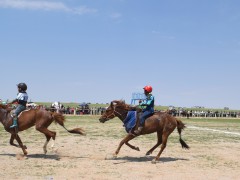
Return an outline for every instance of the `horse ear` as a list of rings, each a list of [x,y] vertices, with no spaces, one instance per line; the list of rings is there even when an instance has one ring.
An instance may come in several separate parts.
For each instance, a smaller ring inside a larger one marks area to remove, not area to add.
[[[120,102],[117,100],[115,100],[110,103],[116,103],[116,104]]]

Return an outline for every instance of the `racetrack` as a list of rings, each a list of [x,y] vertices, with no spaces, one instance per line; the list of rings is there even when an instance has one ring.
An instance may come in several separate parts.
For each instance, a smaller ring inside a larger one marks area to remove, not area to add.
[[[117,118],[103,124],[98,121],[98,116],[69,116],[65,124],[67,128],[81,127],[86,130],[88,136],[80,136],[67,133],[63,128],[58,125],[53,124],[49,129],[57,131],[56,147],[53,151],[51,148],[52,141],[48,146],[48,152],[46,156],[43,153],[42,147],[45,141],[44,135],[32,128],[19,134],[22,140],[26,146],[29,154],[27,159],[23,158],[21,149],[9,145],[9,134],[0,127],[0,134],[1,138],[0,145],[0,155],[1,167],[0,175],[1,179],[137,179],[235,179],[239,179],[240,175],[240,164],[239,160],[240,154],[240,137],[238,134],[240,131],[240,120],[215,119],[211,120],[207,119],[182,119],[189,126],[183,132],[182,137],[191,148],[190,150],[183,150],[178,140],[178,134],[175,130],[170,137],[166,148],[157,164],[152,164],[151,161],[158,152],[159,148],[156,149],[153,154],[149,156],[144,155],[156,142],[156,134],[141,136],[129,142],[132,144],[139,147],[141,151],[135,151],[124,145],[121,150],[117,159],[111,159],[113,153],[124,136],[125,132],[121,122]]]

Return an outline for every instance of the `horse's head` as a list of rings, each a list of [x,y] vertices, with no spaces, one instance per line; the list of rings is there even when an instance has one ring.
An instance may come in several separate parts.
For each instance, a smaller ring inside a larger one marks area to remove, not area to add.
[[[103,123],[109,120],[115,118],[113,117],[117,117],[121,119],[122,120],[124,120],[128,111],[129,107],[130,106],[124,103],[126,102],[122,101],[114,100],[116,101],[112,101],[110,105],[102,115],[99,119],[99,121]]]
[[[6,105],[0,104],[0,109],[4,109],[2,110],[9,112],[13,109],[9,106],[12,106],[8,104]]]

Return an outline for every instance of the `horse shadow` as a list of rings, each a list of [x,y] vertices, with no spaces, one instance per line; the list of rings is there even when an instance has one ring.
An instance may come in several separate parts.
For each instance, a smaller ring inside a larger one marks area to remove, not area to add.
[[[25,157],[29,158],[42,159],[48,159],[59,160],[60,158],[60,156],[56,154],[30,154]],[[22,154],[13,154],[7,153],[9,154],[0,154],[0,156],[6,156],[15,157],[20,156],[24,157],[24,155]]]
[[[62,159],[62,158],[77,159],[85,159],[89,157],[84,157],[78,156],[80,157],[74,156],[63,155],[55,154],[29,154],[25,157],[27,157],[27,159],[43,159],[56,160],[58,161]],[[22,154],[12,154],[9,153],[5,154],[0,154],[0,156],[5,156],[16,157],[18,159],[24,159],[25,156]]]
[[[117,164],[129,162],[145,162],[152,161],[155,157],[156,156],[152,156],[136,157],[125,156],[123,157],[118,157],[115,159],[113,160],[121,160],[125,162],[117,162],[113,164]],[[179,161],[189,161],[189,159],[184,158],[180,158],[164,157],[160,157],[160,160],[157,162],[161,163],[165,163]]]

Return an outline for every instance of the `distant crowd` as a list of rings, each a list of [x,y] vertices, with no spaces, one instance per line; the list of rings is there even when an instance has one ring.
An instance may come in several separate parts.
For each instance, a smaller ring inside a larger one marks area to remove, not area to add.
[[[42,105],[38,105],[34,103],[28,103],[27,106],[29,109],[32,108],[41,108],[52,111],[60,112],[67,115],[101,115],[105,112],[107,107],[89,107],[89,105],[88,104],[80,105],[77,107],[72,107],[68,106],[66,107],[60,103],[58,102],[54,102],[50,107]],[[219,118],[217,117],[236,118],[240,118],[240,111],[227,111],[221,110],[217,111],[209,110],[184,110],[182,107],[181,109],[169,108],[168,113],[174,116],[179,117],[188,117],[186,118],[193,117],[214,117]],[[0,104],[5,104],[8,102],[5,102],[0,99]]]
[[[103,107],[90,107],[89,104],[82,104],[77,107],[73,107],[67,106],[66,107],[62,104],[59,102],[54,102],[50,107],[45,105],[38,105],[34,103],[28,103],[27,106],[29,108],[40,108],[48,110],[54,112],[59,112],[63,114],[72,115],[83,115],[87,114],[92,115],[99,115],[103,114],[103,112],[107,109]]]
[[[238,111],[216,111],[208,110],[204,111],[202,110],[180,110],[172,109],[168,111],[171,115],[179,117],[218,117],[235,118],[239,118],[240,116],[240,112]]]
[[[88,108],[82,107],[69,107],[71,106],[64,107],[64,106],[58,109],[57,109],[53,107],[41,106],[41,105],[37,107],[52,111],[53,112],[59,112],[63,114],[70,115],[99,115],[103,114],[103,113],[106,109],[107,108],[97,107],[92,107]],[[30,107],[28,108],[32,108],[34,107]]]
[[[86,114],[93,115],[99,115],[103,114],[103,112],[107,109],[105,108],[99,107],[95,107],[85,108],[79,107],[73,108],[75,107],[68,107],[70,106],[66,107],[67,108],[63,107],[62,109],[59,110],[64,114],[73,115],[82,115]]]

